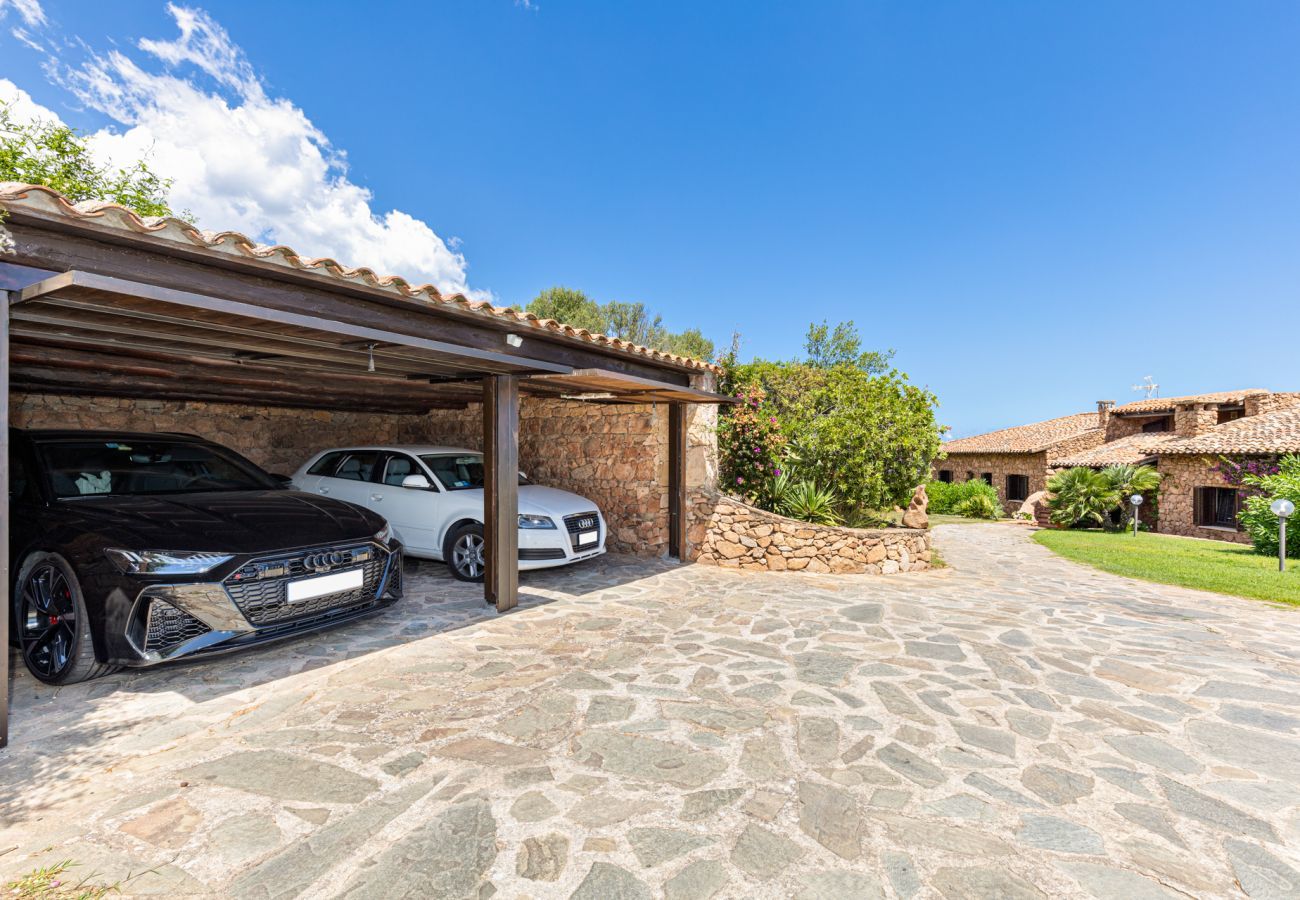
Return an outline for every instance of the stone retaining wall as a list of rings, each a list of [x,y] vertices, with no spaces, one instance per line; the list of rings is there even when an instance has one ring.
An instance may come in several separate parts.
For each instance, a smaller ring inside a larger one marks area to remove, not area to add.
[[[929,569],[932,560],[930,531],[923,529],[855,529],[815,525],[779,516],[726,496],[705,490],[695,496],[691,540],[700,563],[736,568],[881,575]]]

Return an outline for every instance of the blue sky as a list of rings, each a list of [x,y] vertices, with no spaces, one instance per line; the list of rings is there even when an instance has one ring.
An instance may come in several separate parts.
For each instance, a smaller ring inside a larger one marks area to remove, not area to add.
[[[0,1],[0,76],[68,123],[105,134],[105,147],[133,145],[114,136],[136,128],[171,166],[192,101],[174,96],[178,81],[214,100],[206,125],[215,134],[229,109],[302,118],[325,158],[324,183],[348,182],[326,224],[368,209],[378,223],[360,236],[277,221],[311,218],[310,178],[281,210],[274,200],[296,156],[212,174],[220,148],[202,148],[203,178],[183,168],[204,227],[244,227],[353,264],[423,269],[413,273],[519,304],[551,284],[570,284],[600,299],[643,300],[675,328],[698,326],[721,345],[738,328],[747,354],[793,356],[809,320],[856,320],[869,347],[896,348],[898,365],[941,397],[940,419],[961,435],[1090,408],[1096,399],[1136,400],[1130,385],[1151,373],[1167,395],[1244,387],[1300,389],[1300,278],[1300,5],[1293,3],[633,3],[487,0],[470,3],[214,3],[203,8],[226,41],[176,41],[180,19],[161,2]],[[244,177],[259,210],[215,204],[210,193]],[[125,113],[105,90],[103,75],[136,91]],[[153,77],[109,64],[113,49]],[[149,52],[139,40],[172,42]]]

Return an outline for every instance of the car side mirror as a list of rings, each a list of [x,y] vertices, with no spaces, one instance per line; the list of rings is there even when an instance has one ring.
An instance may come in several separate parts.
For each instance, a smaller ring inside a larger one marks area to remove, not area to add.
[[[422,474],[412,474],[406,476],[403,480],[401,486],[407,489],[424,490],[428,490],[432,489],[432,485],[427,477]]]
[[[292,482],[292,476],[276,473],[270,473],[270,477],[282,487],[287,488],[291,486]]]

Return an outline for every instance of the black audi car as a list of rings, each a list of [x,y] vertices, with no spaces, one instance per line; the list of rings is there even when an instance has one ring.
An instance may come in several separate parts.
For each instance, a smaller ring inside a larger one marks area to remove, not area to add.
[[[146,666],[169,660],[242,648],[349,621],[396,601],[401,595],[402,551],[383,518],[356,505],[296,491],[230,449],[191,435],[37,430],[11,432],[10,492],[13,637],[30,671],[43,682],[65,684],[96,677],[124,666]]]

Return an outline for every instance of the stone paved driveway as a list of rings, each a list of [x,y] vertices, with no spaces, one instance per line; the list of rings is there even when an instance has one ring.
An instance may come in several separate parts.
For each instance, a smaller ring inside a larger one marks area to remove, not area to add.
[[[405,607],[359,627],[206,664],[126,675],[56,692],[19,677],[15,689],[14,743],[0,758],[0,875],[71,857],[108,881],[134,874],[124,892],[247,897],[874,897],[1300,897],[1300,611],[1127,581],[1052,558],[1015,526],[943,526],[938,542],[952,570],[886,578],[753,574],[612,559],[572,571],[525,577],[526,604],[508,617],[488,616],[474,593],[427,565],[411,578]]]

